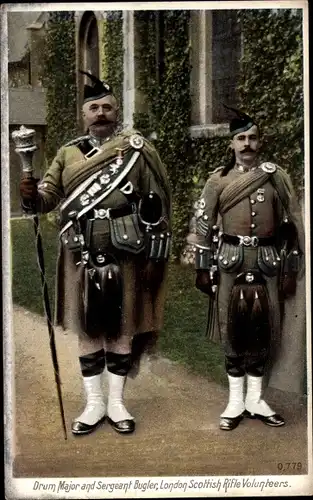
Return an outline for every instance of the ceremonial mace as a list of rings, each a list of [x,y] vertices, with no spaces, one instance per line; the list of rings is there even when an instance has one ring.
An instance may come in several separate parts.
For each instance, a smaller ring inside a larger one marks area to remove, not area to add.
[[[35,209],[33,209],[32,215],[34,223],[34,227],[36,243],[37,259],[41,277],[43,301],[44,309],[48,327],[50,346],[58,397],[59,404],[64,434],[64,438],[67,439],[67,433],[62,399],[61,384],[55,341],[55,334],[52,321],[52,317],[50,304],[47,284],[45,274],[44,256],[38,216]],[[22,167],[23,177],[32,177],[33,171],[33,167],[32,162],[34,153],[38,148],[35,141],[35,131],[31,129],[28,129],[22,125],[19,130],[14,131],[11,135],[16,147],[15,151],[20,156]]]

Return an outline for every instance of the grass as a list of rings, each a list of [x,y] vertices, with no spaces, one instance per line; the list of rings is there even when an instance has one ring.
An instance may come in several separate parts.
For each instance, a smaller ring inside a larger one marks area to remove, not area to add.
[[[197,290],[194,285],[195,279],[195,273],[193,268],[171,264],[169,272],[169,277],[166,306],[165,309],[165,320],[164,329],[159,340],[159,348],[164,355],[169,358],[180,363],[194,371],[222,383],[224,378],[224,358],[219,346],[209,341],[206,336],[207,312],[207,297]]]
[[[40,273],[38,267],[36,253],[35,236],[33,222],[31,218],[25,218],[21,219],[11,219],[11,228],[12,284],[12,290],[13,302],[37,314],[44,314],[44,310],[42,301]],[[43,217],[40,224],[44,250],[46,278],[49,290],[51,306],[53,306],[57,241],[57,230],[50,224]]]
[[[224,359],[220,347],[207,340],[205,336],[207,317],[207,301],[205,296],[194,288],[195,273],[192,268],[171,263],[169,271],[169,278],[165,311],[165,324],[159,339],[158,348],[161,353],[168,358],[183,365],[190,370],[220,383],[224,383]],[[40,274],[37,265],[33,223],[30,218],[11,220],[11,230],[13,302],[37,314],[43,314]],[[41,217],[41,231],[44,249],[46,274],[51,304],[53,307],[54,295],[55,270],[57,247],[57,231],[55,227],[46,221],[46,217]]]

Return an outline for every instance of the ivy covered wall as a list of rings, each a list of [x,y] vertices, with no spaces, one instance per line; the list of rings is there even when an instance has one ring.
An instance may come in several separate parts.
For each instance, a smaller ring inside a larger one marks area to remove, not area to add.
[[[157,11],[135,12],[135,18],[137,38],[136,63],[136,68],[139,72],[138,79],[138,86],[146,101],[146,110],[134,115],[134,126],[147,135],[153,131],[156,135],[155,145],[167,169],[171,186],[173,198],[173,205],[174,255],[179,256],[185,244],[185,238],[190,216],[190,193],[193,187],[194,167],[194,161],[190,144],[189,132],[191,105],[190,88],[189,19],[190,11]]]
[[[254,116],[263,133],[264,145],[264,155],[279,164],[289,172],[299,190],[303,184],[304,152],[304,129],[303,72],[302,21],[302,9],[263,9],[261,10],[243,10],[238,12],[242,30],[244,50],[242,60],[241,80],[238,88],[242,105],[246,110]]]
[[[108,81],[113,88],[120,105],[120,116],[123,116],[123,11],[108,11],[105,18],[102,22],[101,39],[102,48],[101,49],[102,59],[101,63],[102,65],[100,73],[103,79]]]
[[[192,207],[192,202],[200,191],[210,172],[227,161],[229,139],[225,137],[214,137],[206,139],[191,139],[189,132],[191,107],[190,86],[190,54],[189,21],[190,11],[178,10],[170,11],[135,11],[135,59],[136,89],[140,96],[140,104],[134,116],[134,125],[148,137],[154,131],[156,135],[155,144],[163,161],[167,168],[173,194],[174,214],[174,256],[179,257],[184,246]],[[242,108],[253,116],[260,125],[264,138],[263,156],[268,160],[276,162],[288,170],[297,186],[301,187],[303,179],[303,139],[302,22],[300,10],[263,10],[242,10],[237,12],[242,31],[243,53],[241,64],[241,77],[238,88]],[[50,159],[61,144],[75,136],[76,113],[75,34],[74,14],[70,12],[54,12],[49,15],[46,67],[48,141],[47,154]],[[107,12],[103,26],[101,39],[102,47],[101,75],[111,83],[121,104],[123,95],[123,16],[121,11]]]
[[[188,22],[189,11],[165,11],[163,28],[164,50],[164,71],[163,79],[156,78],[156,46],[160,36],[156,27],[156,12],[136,12],[137,29],[140,34],[138,56],[141,63],[140,86],[147,98],[146,111],[135,114],[135,125],[146,134],[156,131],[157,135],[156,146],[168,170],[174,198],[174,255],[179,256],[185,241],[192,201],[202,188],[210,172],[229,160],[228,137],[214,137],[206,139],[191,139],[188,132],[190,121],[190,78]],[[273,161],[284,167],[290,174],[299,193],[303,182],[304,142],[303,128],[302,35],[301,10],[263,9],[236,11],[241,26],[243,46],[240,79],[238,86],[241,107],[255,118],[261,127],[263,143],[262,154],[269,161]]]
[[[134,114],[134,125],[148,137],[152,132],[156,133],[155,145],[167,169],[173,194],[173,226],[174,234],[173,257],[179,258],[185,246],[185,240],[192,211],[192,204],[202,188],[210,172],[227,160],[227,147],[228,139],[224,137],[217,137],[205,139],[192,139],[189,132],[191,109],[190,83],[191,61],[190,32],[189,34],[190,11],[177,10],[160,12],[152,11],[135,12],[135,24],[137,36],[136,64],[138,87],[145,100],[145,110]]]
[[[189,134],[190,115],[191,109],[190,86],[189,24],[190,11],[179,11],[168,11],[164,12],[163,38],[164,42],[163,57],[163,73],[159,78],[159,91],[155,105],[155,111],[157,118],[157,141],[156,145],[168,170],[173,199],[173,229],[175,236],[173,251],[175,255],[179,256],[185,245],[185,237],[189,222],[190,193],[192,186],[193,173]]]
[[[44,68],[44,76],[43,81],[46,88],[46,101],[47,105],[46,112],[47,129],[46,156],[48,164],[56,154],[57,149],[70,140],[74,138],[77,132],[76,103],[77,98],[76,77],[76,62],[75,25],[74,12],[61,11],[49,13],[47,26]]]

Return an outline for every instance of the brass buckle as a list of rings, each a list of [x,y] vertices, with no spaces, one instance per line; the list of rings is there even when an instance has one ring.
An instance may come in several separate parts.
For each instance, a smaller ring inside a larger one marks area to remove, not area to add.
[[[94,209],[94,218],[97,219],[110,219],[110,209],[105,209],[101,208],[99,209]]]
[[[250,246],[257,247],[259,241],[257,236],[251,236],[253,237],[248,236],[244,236],[238,235],[238,237],[240,241],[239,245]]]
[[[85,153],[85,158],[88,159],[95,155],[95,154],[99,154],[97,153],[102,152],[100,151],[102,150],[97,147],[93,147],[86,155]]]

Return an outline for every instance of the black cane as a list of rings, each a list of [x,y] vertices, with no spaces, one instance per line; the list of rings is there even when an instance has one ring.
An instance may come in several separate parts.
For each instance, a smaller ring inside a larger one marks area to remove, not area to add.
[[[207,320],[207,324],[205,334],[207,336],[212,336],[212,329],[214,325],[214,297],[209,296],[208,299],[208,303]]]
[[[211,285],[211,289],[212,293],[209,297],[207,319],[207,324],[206,335],[213,335],[213,330],[215,319],[215,302],[217,294],[218,282],[218,259],[217,261],[218,256],[219,236],[219,227],[215,225],[212,228],[212,235],[213,257],[213,264],[210,270]]]
[[[47,321],[51,354],[57,391],[63,431],[65,441],[67,438],[67,433],[62,396],[60,375],[55,342],[55,334],[52,321],[52,317],[48,289],[45,274],[44,254],[40,230],[39,217],[34,209],[32,216],[34,225],[35,239],[38,267],[39,267],[41,279],[44,310]],[[35,131],[21,126],[20,130],[12,132],[12,137],[15,143],[16,147],[15,151],[18,153],[21,159],[23,175],[31,177],[33,172],[32,159],[34,152],[38,149],[34,141]]]

